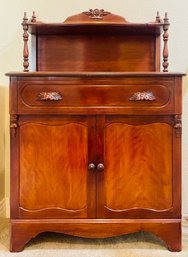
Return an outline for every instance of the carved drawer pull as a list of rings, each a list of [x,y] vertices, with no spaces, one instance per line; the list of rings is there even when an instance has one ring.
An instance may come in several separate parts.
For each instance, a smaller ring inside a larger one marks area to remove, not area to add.
[[[153,93],[154,92],[148,91],[144,91],[142,92],[137,92],[132,95],[129,99],[131,101],[152,101],[156,100],[156,98]]]
[[[53,101],[63,100],[62,99],[62,97],[60,93],[58,92],[42,92],[40,93],[39,94],[37,100],[44,101],[48,100]]]

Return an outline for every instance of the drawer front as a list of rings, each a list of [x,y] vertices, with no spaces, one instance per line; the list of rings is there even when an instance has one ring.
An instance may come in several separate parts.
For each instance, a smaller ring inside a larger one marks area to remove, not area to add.
[[[128,113],[149,112],[168,112],[172,113],[174,110],[174,82],[172,81],[164,83],[138,83],[112,84],[108,83],[104,84],[70,84],[57,81],[44,81],[46,82],[34,81],[36,82],[21,83],[18,88],[18,112],[24,112],[28,113],[37,111],[41,113],[45,112],[50,113],[58,112],[81,113],[85,111],[92,113],[93,111],[97,111],[97,113],[115,113],[120,111]]]

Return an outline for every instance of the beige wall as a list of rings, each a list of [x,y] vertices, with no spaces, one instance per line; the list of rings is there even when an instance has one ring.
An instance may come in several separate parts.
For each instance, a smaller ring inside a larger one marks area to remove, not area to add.
[[[188,4],[187,0],[157,0],[125,0],[68,0],[55,0],[51,1],[41,0],[0,0],[0,76],[0,152],[0,203],[3,198],[9,198],[9,129],[8,106],[8,78],[3,75],[9,71],[22,70],[22,29],[20,23],[22,22],[23,12],[27,11],[30,18],[33,10],[35,10],[39,19],[43,21],[52,22],[61,22],[68,16],[81,12],[90,8],[103,8],[117,14],[124,16],[127,20],[135,22],[146,22],[154,20],[157,12],[159,10],[163,18],[164,12],[168,12],[171,24],[169,32],[170,71],[175,71],[188,72],[188,17],[187,12],[188,8]],[[188,127],[188,78],[184,78],[183,103],[183,212],[188,214]]]

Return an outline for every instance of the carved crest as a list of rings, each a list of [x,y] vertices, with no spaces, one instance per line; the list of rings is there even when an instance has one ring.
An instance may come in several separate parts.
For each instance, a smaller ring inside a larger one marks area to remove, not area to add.
[[[111,13],[107,11],[104,11],[104,9],[99,9],[101,10],[97,9],[89,9],[89,11],[86,11],[82,13],[88,16],[92,19],[103,19],[103,17]]]

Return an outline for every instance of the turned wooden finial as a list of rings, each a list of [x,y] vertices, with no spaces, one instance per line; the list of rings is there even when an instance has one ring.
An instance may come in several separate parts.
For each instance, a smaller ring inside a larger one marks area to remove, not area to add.
[[[32,14],[31,22],[36,22],[36,15],[34,10],[33,12],[33,16]]]
[[[168,38],[168,32],[169,24],[170,26],[169,20],[167,16],[167,13],[165,13],[164,23],[163,28],[164,33],[163,34],[164,45],[163,52],[163,72],[168,72],[168,65],[169,67],[168,58],[168,44],[167,46]]]
[[[157,23],[161,23],[162,21],[159,14],[159,11],[157,11],[156,21]]]
[[[29,65],[28,59],[29,55],[28,44],[27,45],[29,35],[28,32],[28,20],[26,12],[24,12],[24,16],[22,24],[24,32],[23,35],[24,46],[23,51],[23,60],[24,60],[23,64],[24,70],[22,71],[27,72],[30,70],[28,69]]]

